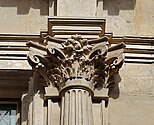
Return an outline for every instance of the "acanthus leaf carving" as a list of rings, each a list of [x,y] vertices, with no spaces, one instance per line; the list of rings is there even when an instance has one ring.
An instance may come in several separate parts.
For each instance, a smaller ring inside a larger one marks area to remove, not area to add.
[[[84,39],[81,36],[77,35],[66,40],[62,40],[50,37],[50,36],[46,37],[45,42],[46,40],[49,44],[47,46],[39,45],[39,47],[32,45],[34,44],[33,42],[30,46],[29,45],[30,49],[28,56],[29,62],[32,67],[38,70],[45,80],[46,84],[46,86],[48,86],[52,85],[60,89],[65,86],[65,84],[67,80],[78,79],[84,79],[91,82],[93,84],[94,88],[105,88],[109,86],[109,84],[113,83],[113,77],[119,70],[123,62],[122,53],[123,46],[121,44],[116,46],[115,48],[109,48],[108,43],[107,45],[108,39],[107,37],[103,37],[99,39],[90,40]],[[44,54],[40,52],[39,48],[43,48]]]

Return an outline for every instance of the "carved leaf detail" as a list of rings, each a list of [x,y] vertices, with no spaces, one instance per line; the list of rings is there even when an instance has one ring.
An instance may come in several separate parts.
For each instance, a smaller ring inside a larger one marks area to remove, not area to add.
[[[119,46],[108,48],[107,39],[108,41],[107,37],[102,38],[93,40],[82,39],[82,37],[78,35],[74,36],[70,37],[72,38],[66,40],[62,40],[50,37],[46,37],[45,41],[50,42],[53,44],[49,44],[45,47],[40,45],[38,47],[32,43],[31,44],[33,45],[30,49],[28,56],[29,62],[32,67],[38,70],[45,80],[46,82],[46,86],[48,86],[52,85],[58,88],[59,89],[64,86],[66,81],[69,79],[69,80],[76,79],[84,79],[91,82],[95,88],[98,88],[109,87],[109,85],[114,83],[114,75],[118,73],[119,69],[122,65],[123,61],[123,55],[122,57],[123,47],[121,43]],[[39,48],[43,48],[41,49],[45,51],[45,54],[39,51]]]

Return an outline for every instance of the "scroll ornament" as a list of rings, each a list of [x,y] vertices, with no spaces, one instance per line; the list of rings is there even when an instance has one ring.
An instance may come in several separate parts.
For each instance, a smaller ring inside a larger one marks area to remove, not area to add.
[[[95,90],[96,89],[106,88],[108,87],[112,84],[114,84],[114,75],[117,74],[123,63],[123,48],[126,46],[122,43],[112,47],[108,44],[108,38],[105,36],[101,38],[97,39],[87,40],[88,39],[83,39],[80,35],[76,35],[66,40],[48,36],[43,40],[48,44],[46,45],[37,44],[31,41],[26,44],[30,47],[30,49],[28,55],[28,60],[31,66],[39,72],[44,80],[43,85],[46,86],[53,86],[58,88],[58,90],[59,90],[66,85],[65,84],[68,80],[79,79],[85,79],[86,81],[90,81],[93,85]]]

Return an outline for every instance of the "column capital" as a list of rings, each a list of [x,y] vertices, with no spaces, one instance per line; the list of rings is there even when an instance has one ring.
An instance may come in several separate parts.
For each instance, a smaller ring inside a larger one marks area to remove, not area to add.
[[[108,43],[108,39],[106,36],[96,39],[87,40],[89,39],[83,39],[80,35],[76,35],[66,40],[64,39],[60,39],[53,37],[49,36],[45,37],[44,42],[46,44],[38,44],[31,41],[27,43],[27,46],[30,47],[28,55],[28,60],[33,69],[37,70],[41,75],[44,80],[44,82],[42,82],[44,86],[51,86],[56,87],[59,91],[63,89],[64,87],[68,85],[69,81],[84,80],[91,86],[91,89],[96,89],[107,88],[110,84],[114,83],[114,81],[113,76],[118,73],[119,69],[122,65],[123,61],[123,55],[122,57],[123,49],[126,46],[122,43],[121,43],[113,47],[110,47]]]

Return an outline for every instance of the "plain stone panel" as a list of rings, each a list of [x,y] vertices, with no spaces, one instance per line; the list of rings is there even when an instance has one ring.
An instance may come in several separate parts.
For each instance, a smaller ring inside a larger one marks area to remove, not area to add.
[[[60,123],[60,108],[59,103],[53,103],[52,108],[52,119],[53,117],[52,121],[53,125],[59,125]]]
[[[79,16],[90,17],[94,17],[96,12],[96,0],[89,0],[91,1],[85,0],[58,0],[57,3],[57,15],[60,16]]]
[[[154,88],[153,79],[152,77],[125,77],[124,80],[125,81],[121,84],[120,82],[121,87],[120,85],[120,91],[123,93],[128,93],[129,95],[129,93],[148,94],[152,94]]]
[[[96,16],[99,17],[105,18],[107,21],[107,32],[112,32],[116,35],[128,35],[147,36],[153,36],[154,32],[154,24],[153,26],[154,19],[154,15],[153,10],[154,12],[154,6],[153,8],[154,1],[152,0],[147,0],[149,1],[143,0],[98,0]]]
[[[136,93],[140,94],[138,93],[150,94],[154,94],[154,71],[153,64],[146,64],[140,63],[142,64],[132,63],[124,63],[123,67],[121,68],[119,72],[121,79],[121,80],[118,85],[119,85],[119,91],[123,93],[128,93],[128,94],[132,93]]]
[[[27,125],[28,115],[29,101],[29,97],[27,93],[26,92],[22,94],[21,101],[22,104],[20,105],[22,105],[21,110],[21,117],[22,125]]]
[[[47,18],[49,14],[49,9],[48,0],[27,0],[25,1],[21,0],[1,0],[0,3],[0,14],[1,18],[0,23],[0,33],[3,33],[18,34],[39,34],[41,29],[42,30],[43,30],[47,28]]]
[[[152,82],[154,85],[154,64],[152,64],[152,78],[153,76]],[[153,89],[153,96],[154,94],[154,87]]]
[[[139,64],[135,63],[135,64],[128,63],[126,66],[126,77],[152,77],[152,65],[150,64]]]
[[[136,0],[135,16],[135,30],[136,34],[144,36],[153,36],[154,32],[154,24],[153,26],[154,18],[154,9],[153,4],[154,6],[154,1],[152,0],[147,0],[149,1],[143,0]]]
[[[105,18],[107,23],[106,32],[111,32],[115,35],[130,35],[134,34],[134,15],[135,15],[134,11],[136,4],[136,0],[98,0],[97,7],[97,11],[96,16],[99,17]]]
[[[99,103],[93,103],[92,107],[93,109],[93,115],[94,125],[100,125],[101,121],[100,120],[101,113],[100,115],[101,109],[101,104]]]
[[[31,70],[32,69],[27,60],[0,60],[0,69],[24,69]]]
[[[154,107],[153,109],[154,103],[154,98],[153,96],[143,95],[121,95],[119,96],[121,97],[116,100],[110,99],[109,108],[109,125],[153,125],[154,121]]]

